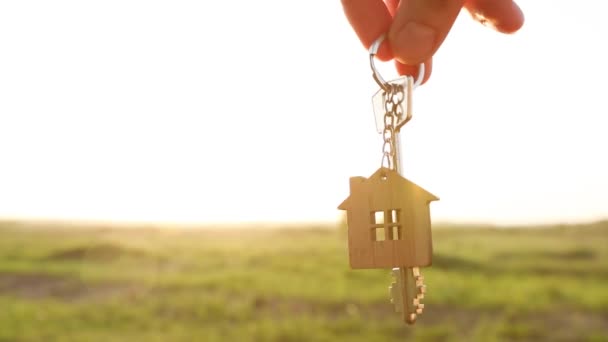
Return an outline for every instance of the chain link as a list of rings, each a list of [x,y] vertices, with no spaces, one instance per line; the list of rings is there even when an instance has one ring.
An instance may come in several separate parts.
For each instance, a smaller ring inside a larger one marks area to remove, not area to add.
[[[382,156],[381,166],[395,171],[397,154],[397,145],[396,147],[398,130],[396,124],[402,120],[403,114],[403,108],[402,104],[405,97],[405,93],[404,86],[399,84],[393,84],[389,83],[384,91],[382,95],[384,100],[384,109],[385,111],[383,123],[384,123],[384,128],[382,133],[383,137]]]

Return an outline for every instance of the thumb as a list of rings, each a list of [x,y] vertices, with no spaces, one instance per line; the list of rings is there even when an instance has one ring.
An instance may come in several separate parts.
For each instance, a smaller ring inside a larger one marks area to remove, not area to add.
[[[445,39],[460,11],[465,0],[401,0],[389,32],[388,36],[395,58],[402,63],[410,65],[416,65],[430,59]]]

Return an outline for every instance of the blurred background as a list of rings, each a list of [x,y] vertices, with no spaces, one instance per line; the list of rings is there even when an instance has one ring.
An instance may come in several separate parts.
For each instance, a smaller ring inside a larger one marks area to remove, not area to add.
[[[77,2],[59,1],[0,2],[0,341],[236,341],[387,341],[409,339],[425,341],[490,341],[495,340],[608,341],[608,191],[605,124],[608,108],[602,92],[607,75],[603,7],[595,1],[519,0],[527,21],[515,35],[500,35],[476,23],[464,11],[435,58],[432,80],[415,91],[414,118],[402,131],[405,176],[442,198],[432,204],[434,251],[433,267],[422,269],[428,288],[425,312],[414,326],[404,326],[388,301],[389,270],[349,270],[345,223],[336,206],[348,195],[348,177],[371,175],[380,165],[381,139],[375,129],[370,98],[378,89],[371,77],[367,54],[344,17],[340,2],[312,1],[297,4],[270,0],[252,2],[136,1]],[[396,76],[390,62],[379,65],[385,78]]]

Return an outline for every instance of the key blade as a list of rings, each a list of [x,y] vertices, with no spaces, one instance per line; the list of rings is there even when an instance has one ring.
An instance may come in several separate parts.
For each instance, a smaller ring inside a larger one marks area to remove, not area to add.
[[[402,295],[403,291],[403,285],[402,278],[400,275],[400,268],[393,268],[392,271],[393,281],[389,288],[389,294],[391,299],[391,303],[394,305],[395,311],[399,313],[403,313],[403,299]]]
[[[395,311],[402,313],[402,317],[405,323],[410,324],[414,324],[418,316],[423,313],[424,306],[421,302],[424,297],[425,287],[423,283],[423,277],[421,276],[419,268],[393,268],[392,273],[395,281],[391,286],[391,291],[392,302],[397,310]],[[397,294],[399,289],[400,294]]]

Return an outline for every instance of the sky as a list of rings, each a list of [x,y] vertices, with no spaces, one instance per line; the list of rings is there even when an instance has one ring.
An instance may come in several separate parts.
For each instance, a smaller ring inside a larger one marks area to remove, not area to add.
[[[370,72],[367,53],[346,21],[339,1],[315,0],[294,3],[276,0],[192,1],[109,0],[105,1],[0,1],[0,217],[179,222],[212,222],[323,221],[340,219],[339,203],[348,196],[348,177],[370,175],[381,165],[381,138],[375,130],[370,97],[378,90]],[[464,11],[435,57],[432,79],[414,93],[414,117],[401,133],[405,176],[441,198],[430,205],[433,221],[518,224],[584,222],[608,217],[607,107],[604,82],[608,77],[606,38],[608,30],[601,1],[528,0],[519,2],[527,18],[523,28],[515,35],[501,35],[474,22]],[[390,63],[378,63],[384,78],[397,77]]]

